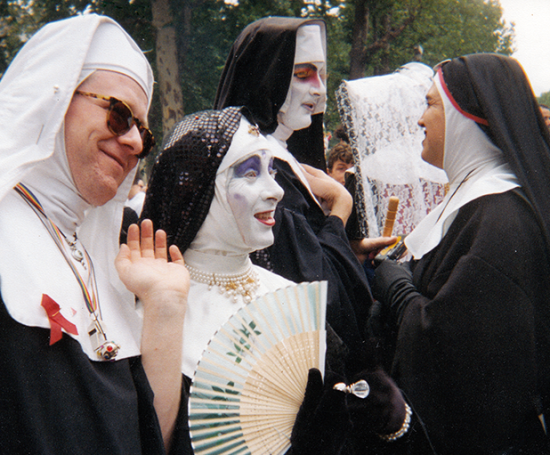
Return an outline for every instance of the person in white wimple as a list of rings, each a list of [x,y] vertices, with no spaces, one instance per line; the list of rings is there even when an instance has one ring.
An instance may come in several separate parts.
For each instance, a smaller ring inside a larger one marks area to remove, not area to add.
[[[170,248],[171,263],[167,262],[166,236],[160,231],[154,236],[150,221],[130,229],[127,242],[117,254],[122,211],[139,159],[149,153],[155,142],[147,126],[147,113],[152,100],[153,76],[149,63],[132,38],[113,19],[95,15],[85,15],[47,24],[26,43],[0,81],[0,334],[0,453],[115,454],[165,454],[170,447],[175,453],[183,453],[172,440],[181,394],[180,354],[183,322],[190,280],[177,247]],[[145,308],[143,322],[135,313],[136,294]]]
[[[275,180],[273,146],[246,117],[247,109],[229,107],[222,110],[206,111],[187,116],[178,123],[169,137],[153,168],[142,216],[167,233],[168,243],[176,245],[183,253],[191,278],[188,309],[184,324],[182,369],[188,388],[202,355],[212,337],[229,318],[254,298],[293,284],[281,276],[252,264],[248,254],[273,243],[274,212],[284,193]],[[346,381],[341,372],[331,368],[335,350],[334,335],[327,337],[328,352],[325,378],[315,369],[310,370],[304,401],[292,430],[290,453],[304,455],[333,455],[341,452],[343,446],[350,443],[347,439],[351,426],[348,407],[358,405],[338,389],[333,389],[334,384]],[[370,383],[371,393],[365,400],[354,397],[374,420],[386,421],[386,416],[404,404],[401,397],[388,377],[371,375],[360,377]],[[177,437],[189,441],[189,435],[182,431]],[[182,408],[187,413],[187,407],[182,399]]]
[[[222,113],[211,112],[181,123],[181,127],[176,129],[167,146],[153,169],[142,217],[152,220],[155,226],[166,231],[170,242],[178,245],[184,256],[191,280],[189,304],[184,324],[183,354],[182,371],[187,377],[192,378],[198,362],[207,344],[215,332],[240,308],[261,294],[294,284],[282,277],[252,264],[248,254],[273,243],[273,212],[284,193],[273,177],[273,154],[266,139],[243,118],[236,108]],[[223,159],[212,152],[217,143],[211,138],[230,137],[224,128],[231,120],[238,127],[226,149],[222,147]],[[209,188],[200,209],[194,209],[194,195],[200,196],[202,188]],[[185,174],[188,182],[184,189],[172,189],[179,181],[179,174]],[[215,170],[210,179],[204,175],[204,160]],[[193,219],[193,225],[186,227],[183,220],[177,224],[187,211]],[[201,125],[211,125],[211,136],[206,136]],[[178,165],[174,164],[174,155],[179,155]],[[193,142],[203,135],[205,140]],[[172,170],[167,170],[167,162]],[[203,181],[195,182],[195,178]]]

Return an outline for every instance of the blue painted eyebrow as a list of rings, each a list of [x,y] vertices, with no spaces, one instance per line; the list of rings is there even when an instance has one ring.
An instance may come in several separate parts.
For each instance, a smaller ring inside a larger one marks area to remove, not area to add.
[[[249,170],[253,170],[259,173],[261,169],[261,158],[257,155],[255,155],[238,164],[235,169],[235,177],[243,177]]]

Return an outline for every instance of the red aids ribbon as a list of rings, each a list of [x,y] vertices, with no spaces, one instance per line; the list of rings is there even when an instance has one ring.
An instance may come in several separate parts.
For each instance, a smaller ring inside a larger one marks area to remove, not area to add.
[[[66,319],[60,312],[60,306],[52,299],[47,295],[43,293],[41,305],[45,310],[49,319],[51,328],[50,337],[50,346],[54,344],[62,338],[62,327],[68,333],[75,335],[78,335],[77,327]]]

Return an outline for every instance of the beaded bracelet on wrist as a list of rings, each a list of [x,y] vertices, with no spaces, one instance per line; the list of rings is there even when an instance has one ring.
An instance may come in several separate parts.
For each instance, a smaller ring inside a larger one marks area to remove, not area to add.
[[[396,440],[406,434],[409,429],[412,415],[412,411],[408,404],[405,404],[406,411],[406,415],[403,423],[400,429],[396,432],[390,434],[378,435],[381,439],[387,442],[391,442]]]

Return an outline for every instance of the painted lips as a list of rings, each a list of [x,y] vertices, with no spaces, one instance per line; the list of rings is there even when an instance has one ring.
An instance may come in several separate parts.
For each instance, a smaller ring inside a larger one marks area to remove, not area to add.
[[[275,224],[275,220],[273,217],[273,211],[267,211],[265,212],[261,212],[257,213],[254,215],[257,220],[266,225],[271,227]]]

